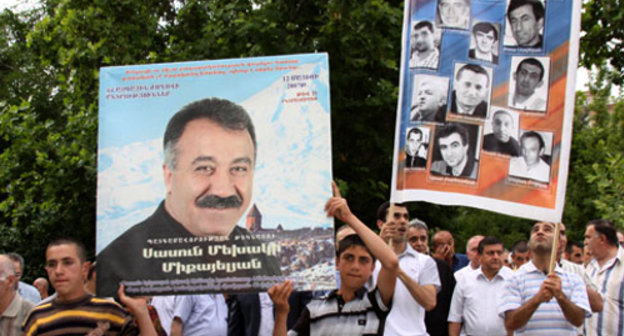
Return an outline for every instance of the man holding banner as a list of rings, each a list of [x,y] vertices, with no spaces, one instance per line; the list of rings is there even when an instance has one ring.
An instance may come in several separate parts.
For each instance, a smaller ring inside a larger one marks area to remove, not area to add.
[[[566,272],[555,264],[553,271],[549,273],[550,262],[555,231],[555,224],[547,222],[539,222],[534,225],[531,231],[529,246],[531,253],[531,261],[521,267],[506,284],[498,310],[499,315],[505,319],[505,328],[515,331],[515,335],[568,335],[572,336],[576,335],[576,327],[583,324],[585,317],[591,317],[591,312],[584,283],[578,275]]]

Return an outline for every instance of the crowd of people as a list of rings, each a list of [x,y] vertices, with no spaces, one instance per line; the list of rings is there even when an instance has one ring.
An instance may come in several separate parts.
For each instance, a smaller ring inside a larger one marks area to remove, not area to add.
[[[0,255],[0,334],[6,335],[302,335],[623,335],[624,330],[624,236],[607,219],[587,222],[584,242],[567,242],[566,225],[546,222],[535,223],[527,234],[529,239],[516,242],[507,250],[499,237],[476,235],[467,240],[466,254],[456,253],[453,233],[439,230],[429,238],[430,228],[421,220],[411,219],[406,207],[386,202],[379,207],[377,217],[378,234],[372,231],[353,214],[335,186],[334,195],[326,205],[327,214],[347,224],[336,230],[336,290],[319,292],[294,292],[292,280],[276,284],[265,293],[158,296],[150,299],[126,296],[121,285],[116,298],[98,298],[94,296],[95,266],[87,260],[84,246],[78,241],[66,238],[53,241],[47,246],[45,268],[55,293],[49,296],[47,278],[37,278],[31,286],[19,280],[25,267],[23,258],[14,253]],[[322,242],[307,241],[305,249],[327,251]],[[302,263],[306,260],[291,251],[290,256]],[[556,256],[551,256],[554,241],[558,243]],[[556,263],[551,271],[551,257]],[[295,244],[286,244],[293,251]],[[558,224],[559,238],[555,239]]]

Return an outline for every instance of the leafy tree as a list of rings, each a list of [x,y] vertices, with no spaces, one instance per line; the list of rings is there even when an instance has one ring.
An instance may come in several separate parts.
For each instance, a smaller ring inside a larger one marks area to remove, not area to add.
[[[590,69],[594,66],[610,68],[609,77],[612,82],[619,85],[624,84],[624,55],[622,51],[624,48],[624,9],[620,0],[588,0],[583,2],[582,27],[581,49],[582,63],[585,67]]]

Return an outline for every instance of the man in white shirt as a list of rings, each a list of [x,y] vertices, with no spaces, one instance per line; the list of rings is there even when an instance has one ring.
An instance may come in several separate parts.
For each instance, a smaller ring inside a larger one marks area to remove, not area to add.
[[[408,226],[409,215],[406,207],[396,204],[392,206],[393,211],[388,217],[389,203],[385,202],[378,209],[378,214],[377,224],[380,229],[380,237],[387,242],[392,241],[391,247],[399,258],[399,269],[398,276],[392,301],[392,308],[386,319],[384,331],[384,336],[402,335],[425,336],[427,333],[424,321],[425,313],[436,306],[436,294],[440,288],[440,282],[436,263],[431,257],[415,251],[407,242],[406,237]],[[376,280],[381,265],[378,261],[372,278]]]
[[[495,237],[489,236],[482,239],[478,246],[478,257],[482,266],[474,272],[467,273],[458,281],[453,294],[449,316],[449,336],[459,336],[462,324],[466,335],[506,336],[511,334],[506,331],[503,318],[497,314],[498,299],[503,291],[505,281],[513,275],[513,271],[503,265],[502,255],[504,248],[502,242]]]
[[[228,309],[222,294],[203,294],[200,295],[158,296],[153,299],[152,304],[157,309],[162,326],[169,336],[181,336],[204,335],[227,336],[227,321]]]
[[[509,175],[512,176],[530,179],[545,183],[549,183],[550,171],[550,167],[541,157],[545,151],[545,143],[541,135],[534,131],[528,131],[523,133],[520,139],[522,156],[518,157],[514,157],[510,160]]]
[[[454,273],[454,276],[457,282],[459,282],[461,278],[467,273],[477,270],[480,266],[480,258],[478,252],[478,248],[479,244],[484,237],[481,235],[477,235],[470,238],[467,243],[466,248],[466,255],[470,261],[469,265],[462,268]]]

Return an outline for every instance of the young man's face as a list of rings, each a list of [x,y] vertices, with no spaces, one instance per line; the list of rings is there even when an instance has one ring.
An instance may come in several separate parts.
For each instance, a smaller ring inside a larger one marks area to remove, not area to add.
[[[518,45],[524,47],[528,47],[537,44],[540,40],[540,31],[543,26],[543,18],[538,20],[536,18],[533,12],[533,7],[529,4],[521,6],[512,11],[509,18],[513,35]]]
[[[89,266],[87,262],[82,262],[79,258],[76,245],[72,244],[62,244],[49,247],[46,252],[46,270],[51,283],[58,294],[58,298],[65,301],[80,298],[85,294],[84,286]]]
[[[478,73],[465,69],[460,73],[455,85],[456,97],[458,105],[465,109],[474,109],[476,106],[487,98],[488,84],[488,77],[486,74]]]
[[[527,165],[534,165],[538,163],[540,159],[540,157],[543,153],[544,149],[540,148],[540,144],[538,140],[534,137],[527,137],[522,140],[522,154],[525,161]]]
[[[363,246],[353,245],[342,252],[336,262],[341,278],[341,285],[351,290],[357,290],[363,287],[366,282],[374,271],[374,264],[373,259],[369,252]]]
[[[427,254],[428,234],[427,230],[420,228],[410,227],[408,230],[407,237],[408,241],[413,249],[420,253]]]
[[[425,52],[430,50],[434,48],[434,37],[432,32],[426,27],[422,27],[414,30],[414,48],[419,52]]]
[[[393,222],[396,229],[395,234],[392,238],[397,242],[405,242],[408,227],[409,217],[409,213],[406,207],[396,205],[393,207],[394,211],[389,219],[389,220]],[[377,221],[379,229],[381,229],[386,225],[388,225],[387,222],[383,222],[379,220]]]
[[[411,132],[408,141],[408,148],[411,155],[415,155],[417,152],[421,144],[421,134],[415,132]]]
[[[428,114],[435,112],[444,104],[443,90],[439,87],[429,81],[421,81],[417,91],[417,99],[416,103],[420,112]]]
[[[220,235],[225,236],[229,234],[250,204],[252,192],[254,165],[254,145],[248,130],[228,130],[208,119],[197,119],[188,123],[176,146],[176,168],[171,170],[165,164],[164,172],[167,191],[166,210],[189,231],[196,236]]]
[[[486,54],[492,53],[492,49],[495,42],[494,31],[489,31],[486,33],[482,31],[477,31],[475,34],[476,47],[479,52]]]
[[[446,164],[451,167],[456,167],[463,163],[463,162],[467,160],[468,150],[468,144],[463,145],[461,137],[458,133],[453,133],[446,137],[439,138],[439,147],[441,155]]]
[[[522,63],[518,69],[514,76],[516,87],[515,86],[516,93],[526,97],[530,96],[534,93],[536,89],[542,85],[541,74],[542,71],[541,68],[535,65],[526,63]]]
[[[444,26],[464,28],[462,26],[468,16],[469,7],[465,0],[440,0],[439,3],[440,18]]]
[[[511,135],[513,131],[513,121],[510,115],[503,113],[496,113],[493,118],[492,124],[494,136],[500,141],[504,143],[508,142]]]

